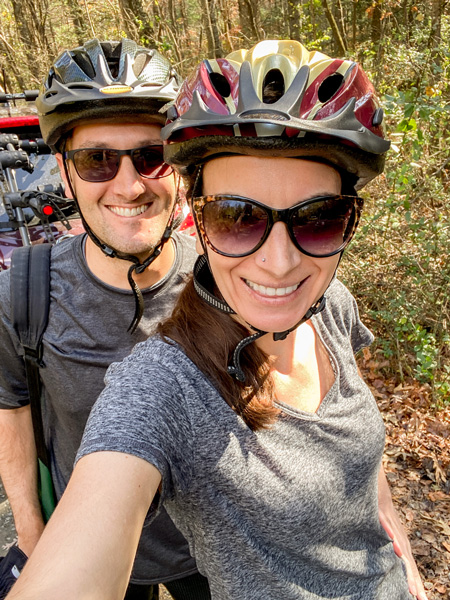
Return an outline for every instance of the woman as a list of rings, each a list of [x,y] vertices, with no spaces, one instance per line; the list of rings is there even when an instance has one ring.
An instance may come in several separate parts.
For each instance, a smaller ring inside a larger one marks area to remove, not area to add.
[[[360,321],[353,297],[334,277],[339,261],[356,229],[362,204],[355,191],[381,172],[389,143],[383,138],[382,115],[369,82],[358,64],[309,53],[298,42],[262,42],[246,53],[242,51],[216,61],[204,61],[183,86],[166,126],[167,160],[188,178],[191,203],[198,231],[199,261],[170,319],[159,326],[159,335],[138,346],[130,357],[109,369],[105,389],[92,412],[71,482],[37,549],[9,598],[59,598],[63,588],[65,598],[122,598],[142,524],[152,503],[148,519],[162,502],[188,541],[201,572],[209,578],[213,600],[262,598],[291,600],[328,598],[396,600],[426,597],[405,536],[395,514],[381,463],[385,430],[374,400],[358,373],[353,353],[372,342],[371,334]]]

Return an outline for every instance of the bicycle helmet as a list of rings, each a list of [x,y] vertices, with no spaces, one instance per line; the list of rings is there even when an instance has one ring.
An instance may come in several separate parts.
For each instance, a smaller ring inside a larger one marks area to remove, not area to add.
[[[174,100],[181,80],[168,61],[158,51],[141,47],[131,40],[111,41],[101,42],[96,38],[73,50],[65,50],[57,57],[41,87],[39,95],[36,101],[43,138],[55,150],[64,134],[82,122],[97,119],[129,118],[141,122],[156,122],[164,124],[166,116],[159,112],[168,101]]]
[[[384,137],[383,112],[376,98],[374,89],[360,66],[353,61],[331,58],[319,52],[310,52],[298,41],[262,41],[249,50],[239,50],[222,59],[204,60],[183,84],[175,101],[168,109],[168,122],[161,132],[165,145],[165,159],[184,175],[197,174],[194,191],[199,181],[199,165],[215,157],[233,154],[299,157],[327,163],[337,168],[346,184],[358,190],[383,171],[385,155],[391,143]],[[216,296],[206,253],[198,259],[194,272],[194,287],[203,301],[228,314],[235,313],[223,299]],[[242,340],[234,350],[228,373],[243,383],[245,376],[240,365],[240,354],[245,347],[267,333],[247,324],[255,332]],[[281,340],[302,323],[325,308],[325,292],[296,324],[287,331],[273,333],[274,340]]]
[[[262,41],[249,50],[239,50],[222,59],[202,61],[193,74],[183,83],[176,101],[168,110],[168,122],[162,133],[163,139],[167,140],[166,159],[183,174],[189,174],[202,161],[222,153],[251,154],[270,151],[271,155],[312,157],[332,164],[354,177],[357,190],[383,171],[385,154],[391,143],[385,139],[382,110],[376,98],[374,89],[361,67],[356,62],[331,58],[319,52],[310,52],[298,41]],[[269,93],[271,89],[279,90],[275,97]]]
[[[67,133],[78,125],[96,121],[119,119],[123,122],[152,123],[164,124],[165,116],[162,111],[167,102],[174,99],[179,88],[180,78],[167,60],[157,50],[144,48],[127,39],[101,42],[96,38],[73,50],[65,50],[56,59],[42,85],[36,102],[42,135],[46,143],[56,151],[61,151]],[[164,245],[180,223],[180,219],[175,217],[176,202],[162,236],[150,256],[141,263],[138,257],[118,250],[102,241],[90,227],[81,212],[71,181],[67,165],[64,161],[67,179],[85,229],[90,238],[106,256],[133,262],[128,272],[128,280],[135,296],[135,314],[129,328],[133,334],[142,316],[144,307],[142,293],[133,278],[133,273],[142,273],[160,254]]]

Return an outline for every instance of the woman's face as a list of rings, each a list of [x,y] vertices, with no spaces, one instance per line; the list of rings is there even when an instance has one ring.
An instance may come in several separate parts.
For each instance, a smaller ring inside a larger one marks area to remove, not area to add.
[[[332,278],[339,260],[339,255],[325,258],[314,258],[304,254],[295,247],[283,222],[276,222],[264,244],[254,253],[242,258],[225,257],[207,248],[209,262],[217,285],[224,299],[242,320],[259,329],[270,332],[281,332],[293,327],[322,295]],[[203,195],[230,194],[251,198],[275,209],[285,209],[315,197],[341,194],[341,180],[337,171],[327,165],[306,160],[287,158],[272,158],[249,156],[219,157],[205,164],[203,171]],[[199,242],[198,251],[203,252]]]

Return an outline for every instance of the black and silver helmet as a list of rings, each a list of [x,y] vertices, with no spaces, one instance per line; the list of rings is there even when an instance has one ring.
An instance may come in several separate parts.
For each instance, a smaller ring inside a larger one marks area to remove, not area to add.
[[[42,134],[45,142],[55,149],[66,132],[72,129],[78,124],[94,119],[128,118],[142,122],[155,122],[164,124],[166,118],[160,111],[165,104],[175,98],[180,85],[180,78],[167,59],[162,56],[157,50],[141,47],[132,40],[108,41],[101,42],[97,39],[93,39],[72,50],[65,50],[57,57],[41,87],[36,104],[38,109]]]

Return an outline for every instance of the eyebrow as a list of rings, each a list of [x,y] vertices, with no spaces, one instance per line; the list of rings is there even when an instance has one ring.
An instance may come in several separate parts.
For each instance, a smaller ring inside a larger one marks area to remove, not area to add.
[[[113,145],[97,140],[87,140],[76,147],[74,145],[73,149],[85,149],[93,148],[116,149]],[[153,139],[148,139],[137,142],[133,148],[139,148],[147,146],[162,146],[162,142],[160,138],[151,138]]]

